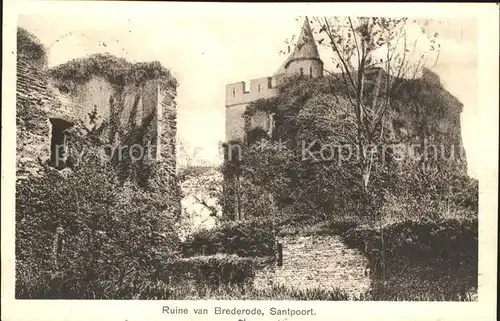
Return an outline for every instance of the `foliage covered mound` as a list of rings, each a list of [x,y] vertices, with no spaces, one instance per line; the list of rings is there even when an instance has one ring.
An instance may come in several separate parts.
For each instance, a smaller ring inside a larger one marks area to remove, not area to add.
[[[224,222],[211,229],[203,229],[191,234],[183,244],[183,252],[186,257],[198,255],[212,255],[220,253],[233,254],[243,257],[272,257],[274,254],[274,238],[272,226],[267,220],[254,220],[230,221]]]
[[[133,186],[117,186],[113,169],[95,159],[70,171],[59,172],[46,166],[42,177],[32,177],[27,181],[18,181],[16,195],[16,298],[91,298],[95,295],[104,297],[117,293],[120,289],[133,286],[140,279],[151,279],[167,259],[178,256],[179,241],[174,227],[176,208],[179,202],[160,189],[139,189]]]
[[[50,69],[50,74],[54,79],[58,80],[66,86],[66,90],[71,92],[74,86],[88,81],[94,76],[99,76],[104,78],[112,84],[119,86],[132,85],[139,85],[149,80],[157,79],[166,86],[176,88],[178,83],[169,70],[162,66],[160,62],[156,61],[150,62],[141,62],[131,63],[123,58],[119,58],[108,54],[103,54],[99,53],[82,58],[74,59],[68,62]]]
[[[279,94],[272,99],[255,101],[247,106],[246,117],[251,117],[258,109],[275,113],[276,123],[272,138],[258,128],[248,131],[244,142],[229,142],[243,146],[239,161],[236,154],[223,168],[226,177],[242,177],[243,190],[249,201],[261,203],[260,197],[272,194],[280,207],[293,206],[296,212],[322,220],[332,217],[370,217],[376,222],[383,207],[387,214],[401,213],[403,219],[423,210],[430,216],[461,214],[465,211],[477,212],[477,182],[467,176],[465,156],[462,151],[459,117],[462,105],[444,89],[433,82],[434,78],[428,76],[418,79],[405,81],[401,86],[406,86],[407,92],[415,92],[416,96],[399,95],[393,99],[392,110],[385,119],[387,140],[379,144],[374,157],[368,194],[359,181],[359,155],[358,146],[354,144],[356,131],[348,112],[348,99],[340,94],[336,97],[330,93],[332,83],[339,80],[327,77],[322,79],[292,78],[279,88]],[[417,119],[415,115],[421,115],[423,106],[432,110],[425,119]],[[387,207],[398,200],[406,201],[398,203],[402,211],[392,211]],[[399,160],[398,147],[403,152],[410,151]],[[259,206],[246,206],[252,211]]]
[[[224,164],[223,171],[229,181],[239,179],[239,190],[232,184],[225,191],[234,199],[239,191],[247,215],[263,218],[277,212],[279,219],[278,234],[305,233],[340,234],[349,245],[365,253],[369,259],[372,272],[373,299],[401,300],[467,300],[466,293],[477,286],[477,245],[478,181],[467,176],[465,155],[461,154],[461,140],[459,116],[462,108],[461,103],[448,93],[430,71],[426,71],[424,77],[402,81],[399,93],[392,100],[391,109],[384,118],[383,140],[379,146],[396,146],[387,149],[385,155],[380,148],[374,156],[368,185],[364,185],[355,146],[352,150],[334,148],[352,146],[357,136],[356,128],[348,111],[350,107],[347,93],[341,90],[335,96],[330,88],[343,85],[337,78],[328,76],[318,80],[300,77],[290,79],[281,86],[277,97],[257,101],[248,105],[245,115],[248,119],[258,111],[274,112],[276,120],[275,129],[271,137],[258,128],[247,131],[243,142],[229,142],[228,146],[238,144],[243,147],[239,159],[236,154]],[[396,149],[425,143],[431,148],[429,154],[422,148],[415,148],[413,157],[399,158]],[[229,202],[226,210],[230,215],[237,209]],[[268,201],[268,195],[273,195],[274,203]]]
[[[21,59],[24,61],[39,67],[47,67],[47,54],[46,50],[44,46],[37,37],[36,37],[24,28],[18,27],[17,32],[17,60]]]
[[[360,227],[337,230],[343,237],[347,244],[360,250],[368,257],[373,275],[373,286],[372,295],[379,300],[458,300],[467,299],[468,292],[477,287],[478,261],[478,234],[477,217],[468,220],[444,219],[438,221],[426,220],[413,221],[409,220],[387,225],[379,229],[366,227]]]

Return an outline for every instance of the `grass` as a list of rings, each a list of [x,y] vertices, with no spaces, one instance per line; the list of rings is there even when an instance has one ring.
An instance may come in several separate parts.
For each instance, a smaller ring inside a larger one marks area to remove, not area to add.
[[[80,296],[75,293],[62,292],[57,295],[53,292],[51,296],[32,295],[28,297],[18,298],[43,299],[49,298],[56,299],[113,299],[166,300],[273,300],[280,301],[284,300],[293,301],[418,301],[476,301],[478,296],[470,292],[463,295],[455,295],[437,294],[435,290],[430,287],[425,292],[411,287],[421,281],[414,281],[407,279],[408,285],[407,290],[396,294],[391,290],[395,288],[391,282],[398,281],[394,279],[386,282],[385,286],[377,286],[373,292],[351,298],[346,292],[338,288],[330,290],[315,288],[300,289],[279,285],[274,285],[267,288],[261,288],[257,289],[250,285],[240,286],[221,286],[216,288],[206,285],[194,286],[184,283],[173,286],[169,285],[162,281],[145,281],[133,288],[120,288],[105,294],[99,290],[88,292],[85,296]]]
[[[160,280],[156,281],[146,280],[133,287],[111,288],[102,284],[97,288],[90,291],[86,291],[85,294],[79,294],[77,290],[52,291],[48,290],[43,293],[26,293],[21,297],[17,296],[16,299],[128,299],[151,300],[270,300],[296,300],[319,301],[345,301],[349,299],[348,294],[339,289],[326,290],[317,288],[307,289],[299,289],[288,287],[281,285],[276,285],[266,288],[255,289],[251,284],[242,285],[232,285],[220,286],[215,288],[207,284],[194,285],[187,282],[179,283],[175,285],[170,285]],[[358,300],[363,298],[354,298]]]
[[[204,299],[227,300],[295,300],[318,301],[344,301],[349,299],[348,294],[339,289],[326,290],[317,288],[305,289],[299,289],[288,287],[281,285],[275,285],[268,288],[261,289],[257,289],[251,286],[241,287],[221,287],[216,289],[204,288],[200,289],[186,288],[176,288],[172,295],[172,299],[180,299],[193,300]]]

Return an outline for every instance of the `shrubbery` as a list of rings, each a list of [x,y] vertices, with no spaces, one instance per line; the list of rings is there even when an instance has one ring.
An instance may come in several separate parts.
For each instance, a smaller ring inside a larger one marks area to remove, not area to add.
[[[59,171],[46,167],[42,176],[18,182],[16,194],[16,298],[63,298],[68,299],[119,298],[166,298],[179,294],[179,289],[189,283],[200,292],[237,286],[248,288],[253,278],[260,257],[268,257],[273,255],[273,238],[271,226],[261,221],[225,222],[213,230],[204,230],[192,235],[181,247],[175,228],[175,215],[177,203],[153,185],[140,189],[130,184],[120,185],[112,168],[94,159],[71,170]],[[181,258],[181,250],[193,257]]]
[[[363,227],[346,230],[343,234],[344,239],[348,245],[361,249],[367,255],[375,260],[380,259],[379,254],[382,247],[382,233],[386,259],[396,256],[403,257],[414,262],[428,262],[440,258],[444,263],[448,261],[458,266],[460,262],[477,261],[477,218],[470,221],[445,219],[440,221],[433,221],[427,220],[413,221],[409,220],[388,225],[378,229]],[[380,266],[382,262],[373,262]]]
[[[218,254],[209,256],[199,256],[169,260],[162,265],[163,271],[161,275],[161,280],[166,281],[170,284],[176,286],[187,282],[196,287],[206,287],[217,288],[221,286],[242,286],[250,283],[253,279],[255,272],[254,266],[256,262],[251,258],[246,258],[233,255]]]
[[[413,221],[409,220],[385,226],[381,229],[367,228],[357,228],[346,230],[342,235],[348,245],[360,249],[368,258],[373,272],[373,296],[379,300],[459,300],[466,299],[468,292],[477,288],[478,258],[478,240],[477,219],[465,220],[446,219],[438,221],[425,220]]]
[[[168,86],[176,88],[178,84],[176,79],[172,76],[170,71],[164,67],[158,62],[149,62],[131,63],[122,58],[118,58],[108,54],[95,54],[84,58],[71,60],[71,61],[53,68],[50,71],[51,76],[56,79],[62,81],[70,92],[76,84],[88,81],[94,76],[101,76],[107,79],[110,83],[120,86],[129,85],[139,85],[148,80],[156,79],[161,80]]]
[[[223,222],[211,229],[204,229],[194,233],[183,243],[183,254],[188,257],[196,255],[211,255],[219,253],[231,254],[235,254],[242,257],[270,257],[274,255],[274,237],[272,227],[269,220],[258,219],[234,221]]]
[[[27,181],[18,181],[16,195],[16,298],[90,298],[95,295],[106,296],[141,279],[147,279],[159,269],[165,260],[177,255],[179,241],[175,232],[173,214],[177,205],[176,199],[171,199],[164,193],[156,194],[158,191],[137,189],[133,186],[120,186],[116,184],[113,169],[96,162],[89,161],[84,166],[80,166],[73,171],[59,172],[47,167],[42,177],[32,177]]]

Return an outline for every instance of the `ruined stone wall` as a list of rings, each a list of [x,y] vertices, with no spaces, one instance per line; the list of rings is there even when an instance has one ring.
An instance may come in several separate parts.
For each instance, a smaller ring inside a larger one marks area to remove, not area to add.
[[[176,173],[176,104],[175,100],[176,94],[175,88],[167,86],[157,79],[147,80],[141,83],[122,86],[111,83],[103,77],[96,75],[83,83],[77,83],[68,94],[71,100],[80,107],[75,113],[80,123],[87,128],[103,128],[99,137],[101,144],[117,146],[114,153],[118,153],[117,148],[121,148],[125,154],[129,154],[135,144],[143,146],[144,160],[149,163],[158,161],[171,178]],[[58,88],[64,88],[64,81],[52,79],[53,85]],[[147,150],[148,146],[152,148],[151,152]]]
[[[155,81],[148,81],[141,85],[132,85],[120,86],[114,85],[101,76],[93,76],[87,82],[78,84],[69,94],[70,98],[80,107],[75,113],[79,121],[85,126],[89,128],[94,125],[92,120],[98,128],[104,122],[108,122],[111,129],[110,137],[108,139],[111,144],[118,138],[135,129],[142,125],[142,121],[149,116],[156,114],[158,101],[158,87]],[[59,88],[63,86],[62,82],[52,79],[54,86]],[[91,117],[90,115],[94,112],[96,114]]]
[[[143,147],[150,143],[153,147],[153,153],[146,154],[153,157],[152,162],[162,161],[160,165],[167,172],[169,177],[174,176],[176,171],[176,89],[173,82],[160,77],[119,85],[100,75],[91,75],[83,80],[77,77],[74,79],[56,78],[47,68],[21,51],[18,56],[17,63],[16,111],[17,133],[17,174],[20,179],[39,173],[42,167],[46,165],[51,155],[52,121],[73,125],[65,130],[66,155],[71,155],[72,165],[82,154],[82,148],[100,148],[111,145],[119,146],[138,143]],[[28,40],[34,41],[35,37],[31,36]],[[19,48],[33,48],[27,45]],[[70,78],[72,73],[67,71]]]
[[[339,236],[283,236],[278,241],[282,243],[283,253],[283,266],[271,266],[258,271],[253,284],[258,288],[264,288],[273,285],[283,285],[303,290],[317,288],[329,290],[339,288],[347,293],[352,297],[358,297],[370,290],[371,285],[369,275],[365,274],[368,263],[367,259],[357,250],[348,248],[342,241]]]
[[[290,62],[290,63],[286,68],[286,76],[288,77],[293,76],[298,74],[309,77],[317,78],[323,76],[323,62],[319,59],[297,59]]]
[[[159,157],[166,171],[172,175],[176,175],[176,166],[177,118],[176,119],[177,111],[177,106],[175,101],[176,93],[172,88],[166,88],[162,86],[159,86],[159,110],[157,122],[158,137]]]
[[[41,69],[37,64],[33,64],[29,61],[24,59],[18,59],[17,64],[16,97],[16,123],[17,129],[16,133],[17,173],[18,179],[22,179],[30,175],[38,175],[43,162],[47,161],[50,157],[51,126],[49,118],[60,118],[75,122],[76,116],[72,113],[75,109],[72,104],[60,98],[57,94],[57,90],[51,86],[45,69]]]
[[[226,108],[226,137],[228,141],[237,140],[243,140],[247,132],[253,129],[259,128],[267,132],[269,131],[269,114],[264,111],[258,111],[249,118],[250,122],[248,123],[246,122],[244,114],[248,104],[240,104],[242,105],[237,105]]]
[[[90,127],[90,121],[89,114],[95,109],[97,113],[96,120],[100,122],[104,119],[108,119],[110,115],[109,104],[109,98],[115,89],[103,78],[99,77],[93,77],[89,82],[75,88],[75,91],[69,93],[70,99],[79,105],[79,109],[75,111],[79,121],[81,121],[83,125]],[[49,79],[55,87],[60,86],[59,82],[53,79]]]

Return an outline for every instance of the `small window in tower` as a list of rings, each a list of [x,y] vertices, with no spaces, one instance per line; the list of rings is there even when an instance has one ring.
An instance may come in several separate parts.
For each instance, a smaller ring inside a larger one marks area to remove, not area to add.
[[[232,93],[233,97],[235,97],[235,90],[234,87]]]
[[[310,67],[310,76],[311,78],[313,74],[312,70],[312,67]]]
[[[303,76],[303,68],[300,68],[300,75]]]
[[[258,92],[262,91],[261,90],[261,87],[259,83],[258,85]]]

